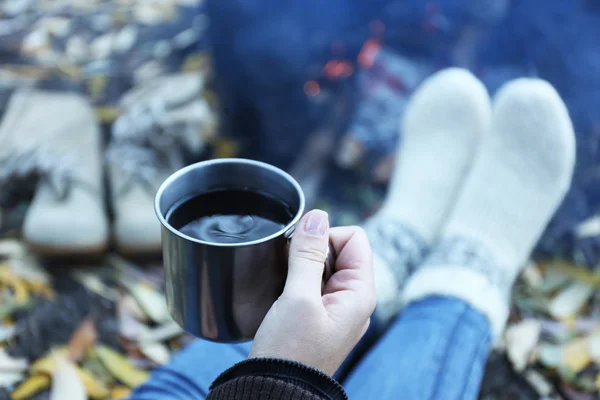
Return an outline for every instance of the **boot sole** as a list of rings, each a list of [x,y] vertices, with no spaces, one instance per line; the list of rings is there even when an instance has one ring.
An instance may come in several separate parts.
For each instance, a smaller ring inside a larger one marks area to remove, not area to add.
[[[159,256],[162,251],[161,245],[135,246],[121,246],[117,244],[117,252],[123,256],[128,257],[150,257]]]
[[[96,245],[65,247],[50,246],[36,243],[26,242],[29,249],[35,254],[45,258],[54,258],[77,257],[87,257],[94,258],[103,256],[108,251],[108,242],[103,243]]]

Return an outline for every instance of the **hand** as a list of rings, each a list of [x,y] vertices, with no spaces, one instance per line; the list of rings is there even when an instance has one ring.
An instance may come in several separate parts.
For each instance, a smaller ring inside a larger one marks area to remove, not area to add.
[[[332,376],[366,331],[376,302],[373,272],[372,252],[365,232],[360,227],[342,227],[329,229],[328,214],[315,209],[304,216],[294,234],[290,247],[288,275],[283,293],[270,309],[259,328],[250,352],[249,358],[277,358],[295,361],[314,367]],[[321,294],[322,277],[329,239],[338,254],[334,272]]]

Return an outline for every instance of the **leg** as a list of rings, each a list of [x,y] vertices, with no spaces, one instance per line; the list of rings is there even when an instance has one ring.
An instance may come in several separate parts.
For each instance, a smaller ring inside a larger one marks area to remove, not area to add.
[[[538,80],[518,80],[506,86],[495,98],[490,132],[483,140],[472,169],[434,249],[407,282],[402,296],[406,309],[390,330],[368,355],[347,382],[348,393],[357,398],[386,398],[463,400],[476,398],[489,343],[502,333],[509,311],[509,296],[513,283],[536,243],[569,188],[574,165],[575,151],[574,134],[566,108],[554,89],[546,83]]]
[[[402,124],[402,142],[397,155],[397,164],[392,177],[384,205],[365,225],[374,253],[376,289],[378,305],[373,319],[384,325],[398,312],[402,287],[415,266],[421,263],[431,245],[437,238],[459,193],[478,147],[488,124],[490,115],[490,100],[484,86],[466,70],[452,68],[440,72],[427,79],[415,93],[408,106]]]
[[[396,155],[397,162],[384,205],[364,226],[370,240],[374,255],[377,308],[372,318],[369,330],[339,370],[339,377],[345,377],[351,368],[379,336],[399,310],[402,290],[406,280],[423,260],[446,220],[463,183],[488,123],[491,111],[490,99],[483,85],[466,70],[451,68],[435,74],[426,80],[416,92],[407,106],[401,127],[401,144]],[[383,77],[402,79],[398,74],[402,62],[394,54],[386,52],[380,60],[388,69]],[[378,76],[378,86],[388,86],[387,80]],[[377,103],[375,98],[366,98],[364,103]],[[377,108],[375,104],[363,104],[362,108]],[[398,115],[392,115],[385,118],[398,119]]]
[[[237,363],[246,359],[250,348],[251,343],[235,344],[221,344],[198,339],[193,342],[183,349],[167,364],[153,372],[147,382],[136,388],[129,400],[204,400],[209,392],[209,387],[219,374]]]
[[[409,304],[386,333],[362,361],[357,366],[344,384],[350,399],[392,399],[396,398],[425,400],[444,399],[468,400],[477,398],[491,339],[488,320],[462,300],[434,296]],[[390,368],[394,369],[394,378],[381,378],[389,376]]]

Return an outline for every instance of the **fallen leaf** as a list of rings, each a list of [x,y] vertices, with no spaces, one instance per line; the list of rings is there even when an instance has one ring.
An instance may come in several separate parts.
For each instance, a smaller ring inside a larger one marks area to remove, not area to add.
[[[16,359],[7,354],[5,348],[0,348],[0,373],[6,373],[8,372],[13,373],[22,372],[28,368],[28,362],[25,358],[20,359]]]
[[[533,319],[527,319],[509,327],[506,332],[505,337],[507,355],[516,371],[521,372],[525,369],[529,361],[533,351],[539,340],[541,329],[540,321]]]
[[[13,239],[2,239],[0,242],[0,257],[10,258],[23,256],[27,251],[24,244],[20,241]]]
[[[589,347],[587,339],[579,339],[567,344],[563,348],[563,365],[576,374],[589,365],[593,361],[589,353]]]
[[[0,387],[8,387],[13,385],[23,380],[24,376],[24,373],[20,372],[3,372],[1,373],[0,374]]]
[[[127,285],[127,288],[139,305],[152,321],[159,323],[164,323],[170,321],[171,317],[167,305],[165,296],[149,286],[137,283]]]
[[[600,364],[600,332],[597,332],[589,336],[588,343],[589,349],[589,353],[591,357],[595,363]]]
[[[142,354],[152,361],[160,365],[164,364],[168,362],[170,358],[170,352],[167,347],[163,343],[157,342],[140,342],[140,350]]]
[[[45,373],[51,375],[55,367],[54,355],[68,356],[68,349],[66,346],[62,346],[51,349],[51,351],[35,361],[30,368],[30,372],[35,373]]]
[[[528,286],[532,288],[537,288],[541,286],[543,282],[543,276],[537,264],[531,261],[523,270],[521,276]]]
[[[543,365],[549,368],[558,368],[562,360],[563,354],[561,347],[552,344],[544,343],[539,347],[538,352],[538,358]]]
[[[29,294],[27,289],[22,279],[21,279],[14,274],[9,266],[5,264],[5,265],[0,267],[0,283],[9,287],[13,290],[15,302],[18,304],[26,304],[29,300]]]
[[[50,384],[51,379],[48,375],[39,374],[33,375],[19,385],[11,394],[11,400],[25,400],[30,398],[34,395],[42,390],[46,389]]]
[[[553,385],[549,382],[547,378],[540,373],[534,370],[527,370],[524,375],[525,379],[532,385],[540,396],[540,398],[546,398],[552,394],[553,390]]]
[[[600,275],[594,271],[576,264],[564,261],[556,260],[545,266],[549,272],[550,272],[559,274],[583,284],[591,286],[600,287]]]
[[[114,289],[105,285],[103,281],[97,276],[90,272],[74,271],[72,275],[73,275],[74,279],[81,283],[88,290],[113,302],[118,301],[119,293]]]
[[[51,281],[49,273],[42,266],[37,258],[30,254],[24,254],[22,256],[10,259],[8,263],[13,274],[29,282],[49,285]]]
[[[149,375],[148,372],[140,370],[134,367],[127,359],[117,352],[105,346],[99,345],[95,347],[96,353],[103,364],[113,376],[128,386],[132,388],[139,385],[144,382],[145,382]]]
[[[96,343],[97,335],[95,324],[91,319],[86,318],[82,321],[77,329],[71,337],[69,344],[69,357],[72,361],[79,362],[85,355],[88,350]]]
[[[61,356],[54,356],[55,367],[52,376],[52,386],[50,394],[50,400],[85,400],[87,399],[85,387],[78,374],[72,362]]]
[[[559,293],[555,298],[551,300],[549,307],[549,311],[552,316],[557,319],[565,319],[571,317],[579,310],[580,310],[593,294],[594,290],[592,286],[580,283],[573,283]]]
[[[146,273],[143,269],[136,265],[115,254],[111,254],[106,257],[106,263],[117,271],[119,280],[121,280],[123,284],[125,284],[142,280],[146,277]]]
[[[177,336],[183,334],[183,330],[175,321],[171,320],[171,321],[157,327],[149,329],[141,330],[139,337],[139,341],[156,342],[163,342]]]
[[[561,388],[564,395],[563,399],[574,400],[597,400],[597,395],[590,393],[584,393],[575,389],[575,388],[564,383],[562,383]]]
[[[127,398],[131,395],[131,389],[128,388],[123,386],[116,386],[118,387],[114,387],[111,391],[110,396],[112,400],[121,400]]]
[[[543,293],[549,293],[554,291],[564,286],[570,280],[567,276],[561,273],[549,270],[545,273],[543,281],[536,289]]]
[[[91,351],[86,357],[83,362],[82,367],[83,371],[89,371],[90,374],[103,384],[107,386],[112,386],[115,381],[114,377],[109,372],[100,361],[94,351]]]
[[[556,341],[563,342],[573,335],[589,335],[598,328],[598,322],[592,319],[586,319],[578,318],[569,326],[568,321],[557,321],[546,319],[541,319],[542,335],[551,337]]]
[[[0,342],[3,342],[9,340],[15,336],[16,334],[16,327],[13,325],[0,325]]]
[[[137,340],[140,333],[143,328],[142,323],[135,317],[127,306],[121,301],[118,305],[117,309],[117,313],[119,324],[119,332],[122,337],[132,340]]]
[[[28,310],[34,307],[38,303],[34,299],[30,299],[27,303],[21,304],[14,303],[6,305],[0,305],[0,319],[3,319],[9,317],[16,312],[23,310],[23,311]]]
[[[48,285],[48,284],[40,282],[35,282],[25,281],[25,285],[28,290],[32,293],[36,295],[42,296],[48,299],[53,300],[56,295],[53,288]]]
[[[134,298],[130,295],[124,295],[121,299],[119,304],[121,307],[140,321],[145,322],[149,320],[145,312],[141,309],[139,305]]]
[[[85,388],[87,394],[94,399],[102,399],[108,397],[108,389],[92,375],[88,372],[75,365],[74,366],[75,372]],[[38,360],[31,366],[30,371],[32,373],[41,373],[49,375],[52,375],[57,367],[56,360],[57,357],[66,358],[70,349],[66,347],[56,349],[52,350],[50,354]]]

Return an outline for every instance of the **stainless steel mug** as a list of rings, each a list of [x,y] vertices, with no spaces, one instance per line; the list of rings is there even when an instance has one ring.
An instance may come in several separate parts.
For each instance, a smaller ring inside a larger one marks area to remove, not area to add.
[[[155,211],[162,225],[162,243],[168,308],[172,317],[185,330],[194,335],[214,341],[229,342],[251,340],[269,309],[282,292],[287,274],[288,242],[304,211],[305,201],[303,192],[299,185],[290,175],[275,167],[264,163],[242,159],[219,159],[194,164],[175,172],[160,186],[155,199]],[[272,235],[256,240],[239,244],[206,242],[183,234],[168,223],[167,216],[170,210],[184,200],[219,188],[256,190],[273,196],[284,202],[292,210],[293,216],[284,228]],[[324,282],[332,272],[333,256],[331,246],[325,268]]]

